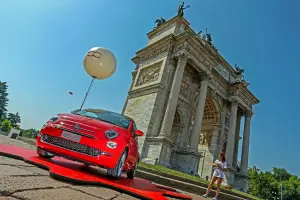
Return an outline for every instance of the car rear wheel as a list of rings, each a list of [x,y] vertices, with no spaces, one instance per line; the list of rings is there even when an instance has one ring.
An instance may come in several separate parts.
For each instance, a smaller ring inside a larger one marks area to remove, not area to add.
[[[39,157],[47,159],[50,159],[54,157],[54,155],[50,153],[48,153],[48,152],[44,150],[39,147],[37,147],[37,153],[39,156]]]
[[[114,168],[107,169],[107,176],[115,179],[118,179],[121,175],[123,171],[124,166],[126,161],[127,155],[127,150],[125,150],[121,155],[118,161],[118,162]]]
[[[133,169],[127,172],[127,176],[129,179],[133,179],[135,176],[136,171],[138,166],[138,162],[137,161]]]

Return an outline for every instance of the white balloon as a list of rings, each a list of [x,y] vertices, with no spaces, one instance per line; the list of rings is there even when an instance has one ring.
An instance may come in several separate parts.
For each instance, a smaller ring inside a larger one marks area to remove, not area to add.
[[[99,47],[95,47],[91,49],[90,49],[84,58],[84,66],[85,70],[88,74],[94,78],[99,79],[105,79],[113,75],[116,69],[117,62],[115,57],[113,53],[109,50],[105,48]]]

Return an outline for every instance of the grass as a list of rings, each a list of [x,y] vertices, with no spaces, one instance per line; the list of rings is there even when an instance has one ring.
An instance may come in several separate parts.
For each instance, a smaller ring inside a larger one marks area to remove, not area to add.
[[[140,166],[145,168],[154,170],[168,174],[179,177],[184,178],[197,182],[206,184],[208,186],[210,182],[206,180],[202,179],[192,175],[178,171],[170,169],[160,165],[153,165],[141,162],[140,161],[139,166]],[[237,194],[240,194],[244,196],[249,197],[256,200],[260,200],[260,199],[247,193],[243,192],[238,190],[232,189],[232,193],[233,192]],[[226,190],[224,186],[221,186],[222,189]]]
[[[209,184],[209,181],[204,180],[199,178],[195,176],[189,175],[189,174],[174,170],[170,169],[160,165],[153,165],[141,162],[140,161],[139,166],[150,169],[162,172],[168,174],[172,175],[177,176],[191,180],[199,182],[206,184]]]

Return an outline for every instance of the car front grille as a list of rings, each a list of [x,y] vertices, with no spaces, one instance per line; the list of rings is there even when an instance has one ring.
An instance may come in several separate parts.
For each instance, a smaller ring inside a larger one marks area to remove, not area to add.
[[[100,150],[93,147],[92,147],[75,142],[65,139],[57,137],[47,135],[43,134],[42,137],[42,141],[57,146],[70,150],[80,153],[85,154],[91,156],[96,156],[100,155],[101,151]]]

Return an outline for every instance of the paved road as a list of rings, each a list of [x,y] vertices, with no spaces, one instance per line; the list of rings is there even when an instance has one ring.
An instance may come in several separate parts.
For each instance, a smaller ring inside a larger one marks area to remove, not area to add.
[[[131,196],[114,190],[102,187],[86,186],[80,186],[58,181],[50,177],[48,171],[36,167],[22,161],[0,156],[0,200],[15,200],[19,199],[24,200],[39,200],[37,199],[50,200],[56,199],[63,200],[97,200],[101,199],[112,200],[136,200],[137,198]],[[10,139],[5,136],[0,135],[0,144],[6,144],[15,145],[30,149],[35,149],[35,147],[18,140]],[[202,200],[202,198],[192,194],[187,194],[192,196],[196,200]]]

